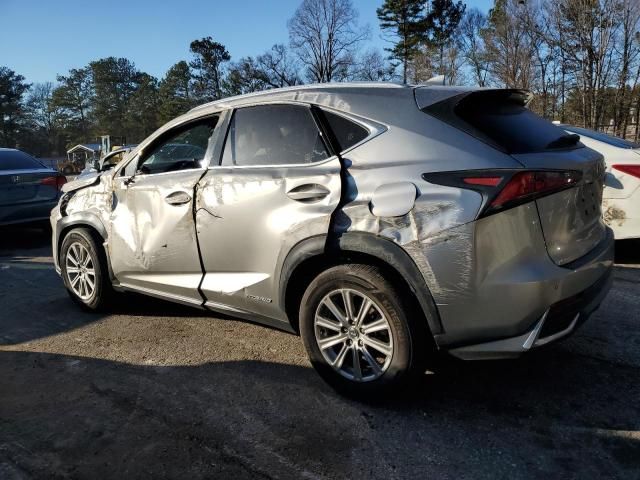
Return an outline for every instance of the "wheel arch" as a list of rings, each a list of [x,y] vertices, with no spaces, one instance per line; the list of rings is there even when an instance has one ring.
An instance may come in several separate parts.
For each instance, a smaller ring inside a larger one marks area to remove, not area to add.
[[[110,259],[103,245],[106,240],[108,235],[105,227],[101,220],[95,215],[89,212],[79,212],[64,217],[58,221],[56,231],[56,249],[55,253],[57,261],[59,261],[61,248],[63,240],[70,231],[79,228],[85,228],[89,230],[97,241],[100,246],[103,246],[104,253],[106,258],[110,277],[113,281]]]
[[[349,232],[344,234],[334,242],[332,247],[328,246],[326,235],[315,236],[302,241],[293,247],[283,263],[280,276],[280,301],[294,330],[298,332],[298,308],[304,292],[315,276],[325,269],[335,265],[347,263],[366,263],[376,265],[407,287],[426,321],[432,336],[441,334],[443,330],[437,308],[422,274],[412,259],[400,246],[389,240],[372,234],[362,232]]]

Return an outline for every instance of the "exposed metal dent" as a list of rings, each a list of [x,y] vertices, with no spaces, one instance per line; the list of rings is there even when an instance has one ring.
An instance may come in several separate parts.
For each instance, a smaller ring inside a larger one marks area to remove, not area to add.
[[[226,166],[210,168],[199,184],[195,199],[197,235],[201,248],[205,277],[201,287],[205,301],[286,321],[286,314],[277,294],[280,279],[274,277],[291,248],[305,238],[327,234],[332,213],[340,200],[340,164],[336,156],[325,161],[307,165],[291,166],[232,167]],[[327,195],[310,202],[287,195],[310,186],[326,191]]]
[[[172,201],[176,194],[193,195],[195,186],[205,170],[195,169],[175,172],[171,175],[138,175],[134,183],[127,185],[124,177],[116,178],[113,190],[113,201],[109,206],[109,226],[108,247],[112,261],[114,275],[120,283],[141,288],[155,289],[184,298],[188,298],[194,303],[203,303],[198,288],[202,275],[195,230],[193,201],[177,204]]]
[[[356,184],[359,197],[343,208],[335,227],[340,232],[368,232],[391,240],[404,248],[411,256],[422,273],[426,283],[437,302],[447,301],[451,294],[455,293],[464,295],[468,288],[472,266],[470,259],[470,245],[473,240],[473,230],[462,227],[473,220],[482,199],[476,192],[434,186],[422,189],[422,193],[415,201],[413,208],[403,215],[395,216],[375,216],[365,202],[368,198],[364,173],[353,169],[353,175],[364,180]],[[453,281],[447,281],[452,276],[442,275],[443,282],[434,272],[431,264],[434,259],[428,252],[437,248],[441,244],[447,244],[445,251],[454,250],[458,253],[451,260],[455,266]],[[370,195],[374,197],[379,188],[385,190],[385,183],[375,189]],[[379,177],[372,178],[379,182]],[[394,191],[396,187],[391,184]]]

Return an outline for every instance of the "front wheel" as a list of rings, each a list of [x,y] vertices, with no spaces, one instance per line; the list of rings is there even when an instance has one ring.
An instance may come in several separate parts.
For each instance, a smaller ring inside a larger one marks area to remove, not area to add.
[[[386,279],[380,269],[372,265],[348,264],[333,267],[323,272],[311,282],[303,297],[300,309],[300,331],[311,362],[321,376],[333,387],[342,393],[369,400],[374,400],[407,385],[425,372],[425,362],[429,346],[426,326],[407,310],[410,304],[402,293]]]
[[[71,231],[65,236],[61,246],[59,262],[64,283],[71,298],[83,308],[94,311],[103,308],[111,297],[112,289],[104,252],[98,245],[90,230],[83,228],[79,228]]]

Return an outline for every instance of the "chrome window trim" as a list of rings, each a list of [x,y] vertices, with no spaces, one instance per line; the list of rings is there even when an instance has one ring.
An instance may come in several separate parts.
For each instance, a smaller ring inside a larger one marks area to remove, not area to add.
[[[370,133],[364,139],[339,153],[340,155],[348,153],[389,130],[389,126],[381,123],[348,113],[329,107],[309,102],[296,101],[290,100],[270,100],[272,101],[254,102],[230,108],[224,112],[228,112],[228,117],[224,119],[226,124],[226,129],[223,142],[220,151],[220,157],[217,166],[210,163],[206,170],[219,169],[260,169],[312,167],[338,159],[338,155],[334,154],[326,159],[320,161],[309,163],[258,165],[222,165],[222,160],[233,115],[238,109],[268,105],[291,105],[302,106],[309,109],[315,108],[327,111],[343,117],[365,128]],[[321,130],[316,126],[325,143],[324,135]],[[316,120],[311,110],[310,112],[315,124]]]

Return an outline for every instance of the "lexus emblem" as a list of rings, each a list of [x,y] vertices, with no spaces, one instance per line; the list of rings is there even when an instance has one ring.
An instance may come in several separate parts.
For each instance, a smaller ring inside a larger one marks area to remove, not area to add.
[[[14,176],[12,176],[11,179],[12,183],[19,183],[19,182],[21,178],[20,176],[16,175]]]

